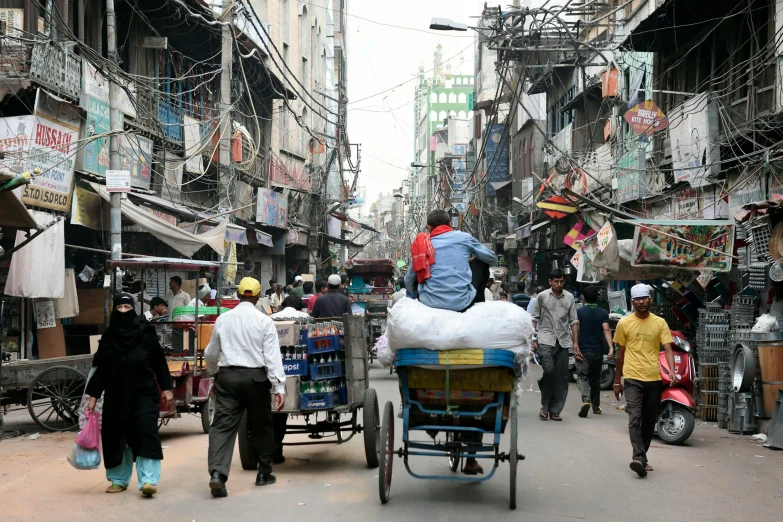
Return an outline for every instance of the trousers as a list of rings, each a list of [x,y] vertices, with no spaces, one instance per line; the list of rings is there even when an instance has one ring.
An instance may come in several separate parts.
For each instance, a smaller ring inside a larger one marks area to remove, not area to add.
[[[637,460],[647,464],[647,455],[651,442],[658,416],[663,386],[662,381],[642,381],[631,379],[624,379],[624,390],[626,401],[626,411],[629,416],[629,432],[633,453],[633,460]]]
[[[209,434],[208,466],[210,474],[217,472],[228,478],[237,434],[243,414],[247,411],[251,445],[259,462],[259,470],[263,473],[271,472],[275,446],[271,401],[271,385],[264,369],[236,368],[220,368],[215,386],[216,400],[216,410]]]
[[[130,483],[133,470],[133,457],[132,450],[126,446],[123,452],[121,464],[115,467],[106,470],[106,477],[112,484],[121,486],[127,488]],[[143,457],[136,457],[136,467],[138,482],[138,488],[140,491],[143,484],[148,483],[157,486],[159,482],[161,471],[161,461],[156,459],[151,459]]]
[[[283,441],[286,433],[287,427],[288,414],[282,413],[275,413],[273,417],[275,451],[275,457],[279,457],[283,456]]]
[[[568,390],[568,360],[569,354],[568,349],[561,347],[558,341],[555,346],[547,345],[540,345],[537,352],[540,363],[543,369],[543,375],[538,381],[541,394],[542,409],[551,414],[559,415],[563,409],[566,401]]]
[[[576,360],[578,375],[578,387],[580,391],[583,403],[590,403],[595,411],[600,405],[600,381],[603,362],[603,358],[601,354],[583,353],[583,360]]]

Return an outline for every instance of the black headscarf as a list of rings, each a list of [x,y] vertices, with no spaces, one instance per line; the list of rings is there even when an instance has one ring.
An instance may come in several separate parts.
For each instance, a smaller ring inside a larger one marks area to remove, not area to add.
[[[138,337],[141,332],[138,326],[139,322],[138,317],[134,308],[126,312],[121,312],[117,310],[117,306],[124,304],[128,304],[134,307],[134,299],[129,293],[122,293],[115,296],[113,302],[113,307],[107,332],[111,336],[110,340],[113,347],[121,352],[126,352],[133,348],[138,342]]]

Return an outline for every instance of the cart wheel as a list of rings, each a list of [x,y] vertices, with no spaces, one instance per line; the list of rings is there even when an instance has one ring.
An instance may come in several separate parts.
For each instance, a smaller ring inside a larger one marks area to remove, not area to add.
[[[372,387],[365,390],[363,406],[363,422],[364,444],[366,459],[367,463],[370,468],[377,468],[379,464],[380,438],[380,414],[376,391]]]
[[[4,424],[3,417],[2,406],[0,406],[0,441],[2,441],[4,437]]]
[[[452,472],[457,472],[459,469],[461,461],[459,454],[460,450],[456,447],[454,450],[450,450],[448,458],[449,463],[449,467]],[[446,440],[447,444],[454,442],[454,432],[446,432]]]
[[[75,369],[64,366],[55,366],[44,371],[36,377],[28,389],[27,398],[27,404],[29,412],[34,421],[43,429],[49,431],[69,431],[78,428],[79,409],[86,383],[84,375]]]
[[[216,398],[213,390],[208,399],[201,404],[200,412],[201,416],[202,428],[205,434],[209,433],[211,424],[215,414],[216,402]]]
[[[258,460],[251,443],[250,436],[248,412],[245,410],[240,423],[238,433],[238,442],[240,459],[243,470],[257,470],[258,466]]]
[[[518,448],[517,446],[518,434],[518,428],[517,407],[516,405],[511,408],[509,422],[511,426],[509,458],[510,472],[510,509],[516,509],[517,483]]]
[[[394,442],[394,415],[392,402],[388,401],[385,405],[382,421],[380,440],[381,456],[379,464],[379,493],[380,499],[383,504],[387,503],[389,499],[392,476],[392,472],[394,452],[393,448]]]

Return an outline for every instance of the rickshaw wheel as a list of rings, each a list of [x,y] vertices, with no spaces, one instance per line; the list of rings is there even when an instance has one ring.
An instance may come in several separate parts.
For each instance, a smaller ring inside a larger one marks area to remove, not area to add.
[[[518,448],[517,446],[518,434],[518,428],[517,407],[515,404],[511,409],[509,421],[511,425],[509,458],[510,474],[510,509],[516,509],[517,483]]]
[[[461,457],[459,456],[460,450],[459,448],[449,449],[448,463],[449,461],[449,467],[452,472],[457,472],[459,469],[461,461]],[[454,432],[448,431],[446,434],[446,443],[453,443],[455,438],[454,436]]]
[[[215,414],[216,404],[216,398],[213,390],[210,394],[208,399],[201,404],[200,409],[202,428],[205,434],[209,433],[211,424]]]
[[[377,394],[373,388],[369,388],[365,390],[363,405],[363,429],[365,454],[367,463],[370,468],[376,468],[379,466],[380,438],[380,415]]]
[[[79,408],[86,384],[86,380],[83,374],[74,368],[63,366],[55,366],[44,371],[36,377],[28,389],[27,400],[28,411],[33,420],[43,429],[49,431],[70,431],[78,428]]]
[[[379,493],[380,499],[383,504],[387,503],[389,499],[392,476],[392,472],[394,452],[393,448],[394,440],[394,418],[393,405],[391,401],[387,401],[385,405],[383,414],[380,441],[381,453],[381,457],[379,465]]]

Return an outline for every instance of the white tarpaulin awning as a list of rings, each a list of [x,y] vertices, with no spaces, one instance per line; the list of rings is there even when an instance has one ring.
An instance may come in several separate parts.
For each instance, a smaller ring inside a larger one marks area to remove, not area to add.
[[[52,214],[44,212],[34,211],[33,215],[36,222],[35,228],[44,227],[55,219],[57,223],[51,226],[29,243],[13,253],[4,292],[7,295],[31,298],[64,298],[65,271],[64,220],[59,220]],[[16,234],[16,245],[23,243],[27,238],[25,231],[19,230]],[[36,230],[30,230],[30,234],[34,234]]]
[[[227,221],[223,220],[216,226],[205,233],[196,235],[185,231],[145,211],[125,198],[121,205],[122,215],[129,219],[145,230],[183,255],[190,257],[204,246],[209,246],[222,257],[224,253],[224,245]],[[110,194],[100,185],[90,182],[90,186],[105,200],[110,201]]]

